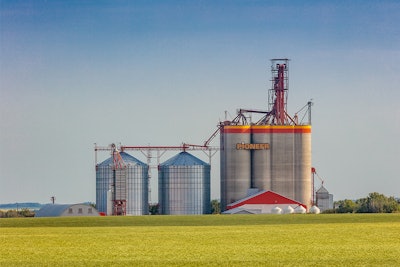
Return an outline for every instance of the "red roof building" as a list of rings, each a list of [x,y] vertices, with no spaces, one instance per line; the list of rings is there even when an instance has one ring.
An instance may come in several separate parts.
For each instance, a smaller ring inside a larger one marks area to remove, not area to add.
[[[223,214],[251,214],[274,213],[305,213],[307,210],[307,206],[297,201],[288,198],[278,194],[272,191],[260,191],[260,192],[240,200],[227,205],[227,209]]]

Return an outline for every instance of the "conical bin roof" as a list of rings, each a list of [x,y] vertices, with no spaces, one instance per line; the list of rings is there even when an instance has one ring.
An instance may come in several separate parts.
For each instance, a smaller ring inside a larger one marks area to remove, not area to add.
[[[146,166],[146,164],[144,163],[132,156],[127,153],[123,152],[120,152],[120,155],[124,162],[128,165],[137,165]],[[107,159],[99,164],[97,165],[100,166],[108,166],[114,164],[113,159],[113,157],[111,157]]]
[[[197,165],[208,166],[209,164],[188,153],[189,152],[182,152],[177,155],[171,158],[163,163],[160,164],[160,166],[190,166]]]

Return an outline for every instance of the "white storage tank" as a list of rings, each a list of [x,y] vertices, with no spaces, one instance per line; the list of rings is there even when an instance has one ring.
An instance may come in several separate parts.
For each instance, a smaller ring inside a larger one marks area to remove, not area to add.
[[[320,213],[320,209],[316,206],[315,205],[311,207],[309,211],[310,213],[315,214],[319,214]]]
[[[284,207],[283,213],[286,214],[290,214],[294,213],[294,210],[290,205],[288,206],[285,208]]]
[[[298,206],[294,209],[294,213],[300,214],[304,214],[306,213],[306,209],[302,206]]]
[[[275,207],[271,210],[272,215],[273,214],[282,214],[282,209],[277,206]]]

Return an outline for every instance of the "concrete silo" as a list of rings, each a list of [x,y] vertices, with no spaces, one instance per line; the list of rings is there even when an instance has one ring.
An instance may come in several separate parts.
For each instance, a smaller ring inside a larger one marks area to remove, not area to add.
[[[269,144],[268,149],[253,149],[252,174],[253,187],[263,190],[270,190],[278,193],[307,205],[311,195],[310,173],[311,163],[311,126],[307,125],[256,125],[252,127],[252,141],[256,144]]]
[[[103,212],[109,215],[143,215],[148,214],[148,166],[132,156],[124,152],[118,152],[120,162],[116,162],[114,155],[99,164],[96,165],[96,206],[99,212]],[[117,167],[116,164],[123,164]]]
[[[206,214],[210,213],[210,165],[206,163],[186,152],[182,152],[159,165],[158,191],[159,197],[160,213],[170,215],[202,214]]]
[[[312,192],[311,179],[311,123],[298,123],[297,118],[291,118],[286,112],[288,84],[288,59],[272,59],[272,87],[269,91],[269,111],[239,110],[237,117],[231,121],[226,121],[220,125],[221,141],[221,207],[224,211],[227,205],[246,197],[248,189],[269,190],[300,202],[307,206],[311,205]],[[245,113],[260,113],[265,115],[255,123],[247,121]]]
[[[236,201],[247,196],[247,191],[251,186],[251,155],[250,150],[242,149],[237,149],[237,144],[249,144],[251,140],[251,127],[248,125],[226,125],[221,128],[221,132],[220,136],[221,140],[221,207],[225,207],[228,204]]]

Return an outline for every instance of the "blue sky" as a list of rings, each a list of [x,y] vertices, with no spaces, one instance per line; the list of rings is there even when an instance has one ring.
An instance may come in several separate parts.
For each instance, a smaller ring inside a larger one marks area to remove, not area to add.
[[[0,0],[0,203],[34,201],[47,203],[54,194],[60,204],[95,200],[94,144],[107,145],[114,142],[126,145],[178,145],[183,142],[202,143],[211,135],[226,111],[234,117],[237,108],[266,109],[270,77],[270,58],[290,57],[289,113],[293,114],[313,98],[313,164],[336,200],[347,198],[359,198],[375,191],[392,196],[400,197],[400,140],[400,92],[400,3],[396,1],[8,1]],[[212,198],[219,198],[219,154],[213,158],[212,175]],[[153,171],[153,200],[155,200],[157,172]],[[133,152],[133,156],[145,162],[143,155]],[[193,153],[199,158],[207,160],[202,153]],[[107,153],[99,155],[100,161],[108,157]],[[164,156],[161,161],[167,160],[173,153]],[[218,137],[213,144],[218,145]]]

